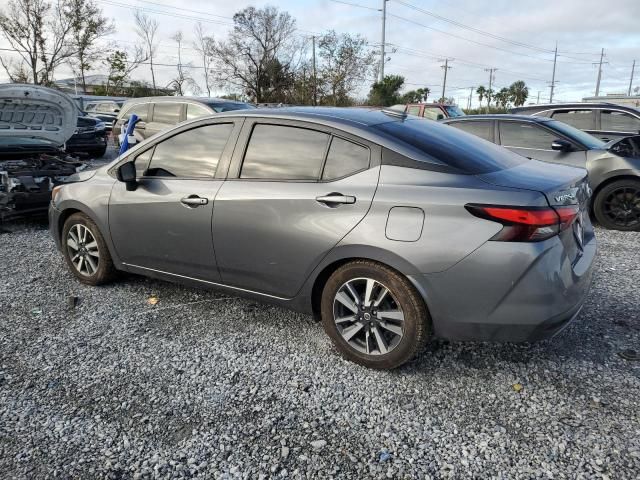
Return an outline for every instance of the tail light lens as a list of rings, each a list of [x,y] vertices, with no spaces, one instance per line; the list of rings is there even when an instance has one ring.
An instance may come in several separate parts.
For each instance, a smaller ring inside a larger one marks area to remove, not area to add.
[[[501,206],[469,204],[464,207],[475,216],[502,224],[503,228],[490,240],[499,241],[524,242],[532,242],[541,241],[552,237],[570,226],[576,218],[579,212],[579,206],[542,207]]]

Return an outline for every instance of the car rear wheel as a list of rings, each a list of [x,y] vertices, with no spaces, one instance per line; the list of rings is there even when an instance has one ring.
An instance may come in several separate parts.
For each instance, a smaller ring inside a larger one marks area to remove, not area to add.
[[[599,223],[605,228],[626,231],[640,231],[640,180],[630,179],[622,179],[611,183],[607,185],[599,191],[594,200],[594,214]]]
[[[114,278],[116,271],[106,244],[97,226],[89,217],[82,213],[75,213],[68,218],[63,226],[62,241],[64,258],[72,273],[83,283],[90,285],[98,285],[106,283]]]
[[[392,269],[373,261],[359,260],[348,263],[335,271],[325,285],[322,296],[321,309],[323,327],[340,353],[347,359],[371,368],[388,369],[397,367],[411,359],[422,349],[430,335],[430,321],[426,307],[420,295],[407,279]]]

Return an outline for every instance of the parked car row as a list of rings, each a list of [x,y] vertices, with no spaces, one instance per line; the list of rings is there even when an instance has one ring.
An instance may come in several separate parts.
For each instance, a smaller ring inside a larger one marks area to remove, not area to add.
[[[629,181],[620,171],[639,172],[629,153],[638,152],[634,137],[609,144],[551,118],[510,115],[450,118],[445,125],[396,110],[305,108],[256,109],[238,102],[170,97],[131,100],[122,105],[113,131],[118,133],[134,112],[140,118],[139,143],[106,166],[87,172],[77,167],[71,176],[40,183],[40,193],[51,188],[50,230],[71,272],[82,282],[94,286],[114,280],[117,270],[245,295],[316,315],[338,350],[349,360],[374,368],[393,368],[409,360],[433,337],[462,340],[531,341],[553,336],[578,315],[589,290],[597,244],[590,218],[593,191],[608,198],[597,215],[621,229],[634,229],[640,212],[640,196],[615,182]],[[76,113],[61,93],[30,85],[11,88],[11,101],[2,102],[2,135],[22,144],[26,138],[61,145],[69,138]],[[28,193],[37,177],[13,174],[6,183]],[[559,157],[538,159],[535,152],[548,150]],[[29,159],[38,162],[43,154],[35,153]]]

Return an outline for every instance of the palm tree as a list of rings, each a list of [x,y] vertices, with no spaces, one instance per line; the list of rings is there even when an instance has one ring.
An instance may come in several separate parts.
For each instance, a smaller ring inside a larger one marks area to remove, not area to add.
[[[427,87],[426,87],[423,89],[424,101],[426,104],[429,94],[431,93],[429,88]]]
[[[515,106],[522,106],[526,101],[528,97],[529,91],[524,81],[519,80],[511,84],[509,88],[510,99],[512,100]]]
[[[486,95],[487,91],[487,89],[483,86],[479,86],[476,91],[477,94],[479,99],[480,107],[482,107],[482,102]]]

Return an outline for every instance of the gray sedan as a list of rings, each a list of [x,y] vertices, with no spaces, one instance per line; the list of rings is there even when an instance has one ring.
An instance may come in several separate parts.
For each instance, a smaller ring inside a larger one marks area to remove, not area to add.
[[[413,357],[433,337],[461,340],[530,341],[552,336],[578,314],[589,288],[597,242],[588,215],[589,192],[585,170],[528,160],[456,129],[393,111],[300,108],[230,112],[185,123],[141,143],[106,167],[76,176],[74,183],[55,188],[50,209],[50,229],[72,273],[82,282],[95,286],[112,280],[118,270],[245,295],[317,315],[338,350],[348,359],[373,368],[395,368]]]
[[[527,158],[549,162],[586,168],[589,173],[589,183],[594,192],[593,197],[592,211],[600,224],[606,228],[629,231],[640,231],[640,136],[624,138],[606,143],[591,135],[562,122],[544,117],[517,115],[497,115],[470,116],[459,119],[450,119],[443,122],[459,129],[473,134],[504,147]]]

